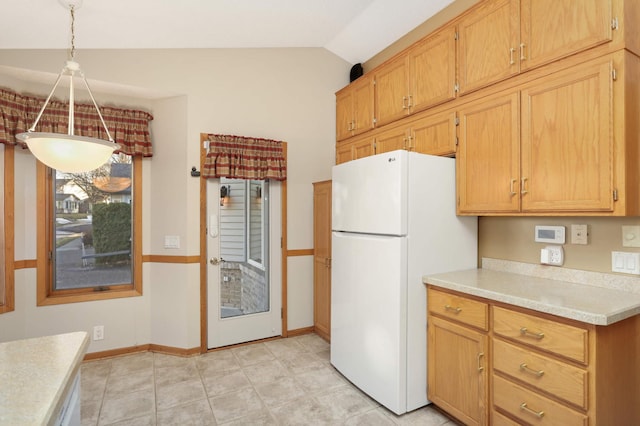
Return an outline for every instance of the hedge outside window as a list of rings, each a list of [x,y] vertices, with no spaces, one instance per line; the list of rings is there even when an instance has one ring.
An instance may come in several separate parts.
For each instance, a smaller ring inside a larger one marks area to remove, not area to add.
[[[141,272],[141,157],[115,153],[110,162],[95,170],[85,173],[63,174],[38,163],[38,202],[43,204],[38,209],[38,234],[45,237],[38,240],[38,305],[44,305],[142,295]]]

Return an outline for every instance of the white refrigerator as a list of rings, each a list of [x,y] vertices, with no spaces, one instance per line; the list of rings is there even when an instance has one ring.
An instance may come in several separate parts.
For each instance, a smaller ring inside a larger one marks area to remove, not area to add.
[[[422,281],[424,275],[477,267],[477,217],[456,217],[455,206],[455,160],[400,150],[368,157],[334,166],[332,172],[332,221],[331,364],[351,382],[382,405],[398,415],[427,405],[427,345],[426,288]]]

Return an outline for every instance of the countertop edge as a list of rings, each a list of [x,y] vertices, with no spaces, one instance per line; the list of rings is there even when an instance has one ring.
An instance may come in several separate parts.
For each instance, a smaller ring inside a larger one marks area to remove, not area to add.
[[[65,385],[61,386],[54,398],[54,400],[45,416],[45,421],[47,425],[54,425],[57,419],[56,415],[59,413],[65,401],[65,397],[70,390],[74,383],[74,379],[80,368],[86,352],[90,343],[88,333],[86,332],[75,332],[69,334],[84,334],[83,340],[72,362],[73,366],[67,373],[64,379]]]
[[[640,314],[640,305],[619,311],[613,311],[605,314],[591,312],[550,303],[544,303],[536,300],[476,287],[460,282],[456,282],[450,279],[443,279],[438,276],[447,274],[438,274],[434,276],[424,276],[422,280],[424,284],[454,291],[490,300],[561,317],[597,326],[606,326]],[[504,274],[504,276],[525,280],[540,280],[541,278],[507,272],[491,271],[490,273]],[[482,269],[465,271],[465,272],[481,274]],[[583,285],[587,288],[591,286],[584,284],[570,283],[574,285]],[[629,293],[629,294],[637,297],[637,294]],[[621,290],[610,290],[619,292]],[[600,290],[607,291],[605,288]]]

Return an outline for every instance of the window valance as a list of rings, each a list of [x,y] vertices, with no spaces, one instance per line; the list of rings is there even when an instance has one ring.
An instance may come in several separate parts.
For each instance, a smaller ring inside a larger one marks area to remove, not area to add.
[[[146,157],[152,156],[152,148],[149,125],[153,117],[150,113],[143,111],[109,107],[100,107],[105,122],[115,142],[121,145],[120,152],[130,155],[138,155]],[[27,131],[34,122],[46,98],[22,95],[7,89],[0,89],[0,144],[23,145],[14,139],[16,134]],[[103,139],[107,137],[96,110],[92,104],[75,103],[75,122],[74,133],[78,135]],[[36,131],[67,134],[68,130],[68,103],[56,100],[51,100],[39,122]]]
[[[286,160],[283,149],[283,142],[273,140],[230,135],[208,134],[207,139],[209,146],[203,170],[203,178],[215,178],[224,177],[236,179],[245,179],[264,180],[268,179],[281,180],[286,180]]]

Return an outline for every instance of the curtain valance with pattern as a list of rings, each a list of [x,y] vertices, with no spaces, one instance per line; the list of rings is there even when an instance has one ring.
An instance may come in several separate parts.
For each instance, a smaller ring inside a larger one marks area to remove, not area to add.
[[[286,180],[286,161],[283,148],[283,142],[265,139],[228,135],[208,134],[209,149],[207,153],[203,170],[203,178],[215,178],[224,177],[238,179],[247,179],[264,180],[268,179],[281,180]]]
[[[130,155],[138,155],[149,157],[153,155],[149,126],[153,116],[145,111],[125,109],[110,107],[101,107],[100,110],[107,126],[115,142],[121,145],[120,152]],[[0,88],[0,143],[11,145],[23,145],[14,138],[16,134],[26,132],[33,123],[46,99],[44,98],[22,95],[10,90]],[[76,103],[74,107],[74,134],[84,136],[102,139],[108,138],[93,104]],[[68,130],[68,103],[52,99],[45,110],[35,130],[41,132],[61,133],[66,134]]]

